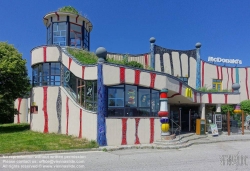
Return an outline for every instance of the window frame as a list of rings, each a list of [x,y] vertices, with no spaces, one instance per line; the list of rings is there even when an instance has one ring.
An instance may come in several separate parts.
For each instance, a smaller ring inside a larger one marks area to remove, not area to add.
[[[152,98],[152,94],[154,93],[158,93],[158,100],[154,102],[159,104],[155,104],[156,108],[156,110],[160,108],[159,101],[160,95],[160,91],[151,88],[139,86],[128,84],[120,84],[118,85],[112,86],[108,86],[107,89],[107,108],[108,112],[107,117],[115,118],[118,117],[158,117],[158,112],[152,111],[152,103],[154,99]],[[123,89],[124,96],[123,97],[124,107],[118,106],[109,106],[109,93],[108,95],[109,89],[116,89],[114,88]],[[126,94],[127,94],[126,90],[126,86],[136,86],[136,101],[137,106],[126,106]],[[140,104],[141,96],[139,93],[141,89],[145,89],[149,90],[150,94],[149,97],[150,95],[149,103],[150,105],[145,107],[138,105]],[[110,113],[116,111],[116,110],[120,110],[121,111],[120,114],[116,115],[110,115]],[[141,114],[145,112],[141,112],[144,110],[144,111],[147,110],[148,112],[148,114],[144,115]],[[115,87],[117,86],[124,86],[122,87]],[[131,116],[131,112],[133,113]]]
[[[222,91],[222,79],[212,79],[212,85],[213,89],[219,90],[217,91]],[[218,86],[220,86],[220,89],[218,89]],[[214,87],[215,85],[215,88]]]

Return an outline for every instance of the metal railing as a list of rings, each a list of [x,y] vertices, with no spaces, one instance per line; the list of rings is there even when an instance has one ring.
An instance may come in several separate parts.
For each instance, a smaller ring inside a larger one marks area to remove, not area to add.
[[[179,139],[180,141],[181,127],[181,126],[176,123],[173,119],[170,119],[171,123],[171,128],[172,126],[171,133],[177,135],[177,131],[178,133]],[[176,128],[175,129],[173,132],[173,123],[178,127]]]

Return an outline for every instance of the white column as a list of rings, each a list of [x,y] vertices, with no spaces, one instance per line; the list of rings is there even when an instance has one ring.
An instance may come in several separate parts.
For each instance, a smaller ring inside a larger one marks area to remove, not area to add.
[[[200,109],[201,113],[200,115],[201,119],[205,119],[205,103],[203,103],[200,105]]]
[[[221,104],[216,104],[216,112],[221,112]]]

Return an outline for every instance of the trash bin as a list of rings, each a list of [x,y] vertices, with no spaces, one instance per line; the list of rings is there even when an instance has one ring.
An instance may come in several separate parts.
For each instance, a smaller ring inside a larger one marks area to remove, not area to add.
[[[238,133],[238,124],[237,120],[231,120],[230,123],[231,127],[230,125],[230,131],[233,133]]]
[[[196,119],[196,134],[199,135],[205,135],[206,131],[206,123],[205,119]]]

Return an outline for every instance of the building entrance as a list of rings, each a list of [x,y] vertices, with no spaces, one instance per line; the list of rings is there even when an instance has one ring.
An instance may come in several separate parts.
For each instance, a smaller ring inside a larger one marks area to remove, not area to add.
[[[199,106],[189,106],[185,105],[187,106],[170,106],[170,118],[171,132],[173,132],[174,133],[177,129],[179,127],[181,128],[181,132],[195,132],[195,122],[198,117],[199,119]]]

